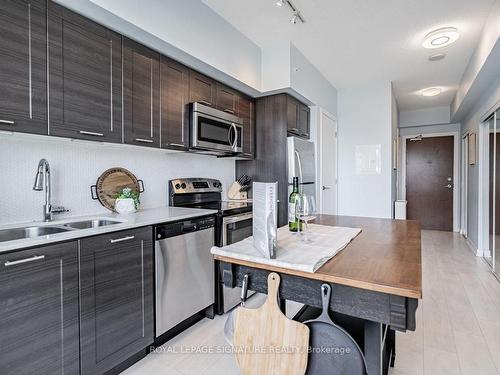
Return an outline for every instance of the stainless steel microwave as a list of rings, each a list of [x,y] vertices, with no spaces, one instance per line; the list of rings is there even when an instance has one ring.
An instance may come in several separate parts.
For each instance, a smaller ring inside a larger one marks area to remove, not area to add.
[[[242,119],[232,114],[219,110],[210,107],[200,103],[196,102],[190,104],[190,150],[218,155],[233,154],[242,152],[242,140],[243,134]]]

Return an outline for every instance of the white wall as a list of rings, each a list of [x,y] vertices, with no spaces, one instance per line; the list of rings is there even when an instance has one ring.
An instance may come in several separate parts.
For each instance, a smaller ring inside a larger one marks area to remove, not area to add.
[[[262,80],[261,87],[263,92],[269,92],[282,89],[291,86],[290,75],[290,43],[277,42],[277,43],[262,48]]]
[[[292,89],[308,99],[316,105],[325,109],[333,115],[337,115],[337,90],[307,59],[293,44],[290,44],[290,85]]]
[[[391,173],[391,193],[392,213],[392,217],[394,217],[394,203],[397,198],[398,186],[398,169],[397,160],[394,160],[393,153],[398,153],[398,141],[399,135],[398,131],[399,119],[399,113],[398,104],[396,100],[392,84],[391,82],[391,137],[392,141],[391,146],[391,164],[392,168]]]
[[[462,134],[468,132],[475,132],[477,136],[477,144],[479,148],[479,128],[483,116],[493,107],[500,102],[500,75],[495,82],[494,80],[490,86],[483,94],[468,114],[462,123]],[[467,221],[468,225],[468,237],[477,249],[478,243],[479,197],[479,177],[480,159],[476,164],[468,166],[469,182],[469,196],[468,217]],[[500,59],[497,63],[500,64]]]
[[[391,155],[392,140],[391,135],[391,82],[384,82],[378,84],[362,87],[343,89],[339,90],[338,111],[339,177],[339,215],[347,215],[391,218],[392,214],[391,191],[392,178]],[[357,174],[356,169],[355,151],[357,145],[381,145],[381,170],[379,174]]]
[[[488,66],[487,61],[496,48],[497,57],[500,49],[499,41],[500,35],[500,1],[496,0],[494,3],[484,27],[479,41],[475,51],[471,58],[462,78],[461,82],[451,106],[452,118],[460,120],[462,115],[466,116],[470,114],[470,110],[474,103],[480,95],[480,91],[488,87],[494,77],[495,78],[500,70],[500,65],[496,59]],[[478,91],[474,89],[480,82],[480,87]],[[473,96],[471,100],[467,100],[468,96]]]
[[[450,123],[450,106],[438,106],[436,107],[432,107],[414,110],[402,111],[400,113],[399,124],[400,128],[409,127],[430,125],[441,124],[446,124]]]
[[[142,208],[168,206],[168,179],[183,177],[210,177],[222,180],[224,192],[234,179],[235,161],[185,153],[168,153],[164,150],[150,149],[144,147],[116,145],[25,135],[15,135],[0,133],[0,169],[2,173],[2,182],[0,186],[0,224],[7,223],[40,220],[45,193],[32,190],[37,165],[40,158],[46,158],[52,167],[53,205],[63,205],[72,211],[66,215],[75,216],[110,212],[90,197],[90,186],[94,184],[101,173],[112,167],[124,167],[144,181],[145,191],[141,196]]]
[[[224,19],[205,4],[198,0],[71,0],[55,0],[60,4],[165,54],[251,95],[255,95],[261,90],[261,49]]]

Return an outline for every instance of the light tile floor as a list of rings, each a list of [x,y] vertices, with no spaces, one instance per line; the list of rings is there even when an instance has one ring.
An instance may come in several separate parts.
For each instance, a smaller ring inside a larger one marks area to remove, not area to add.
[[[500,284],[492,274],[483,260],[474,256],[467,244],[460,235],[446,232],[422,231],[423,266],[423,298],[417,311],[417,328],[415,332],[397,333],[397,346],[396,367],[390,371],[392,375],[452,375],[500,375]],[[148,374],[189,375],[240,374],[232,354],[216,353],[193,353],[191,346],[201,349],[222,350],[228,347],[223,334],[226,317],[217,316],[214,320],[205,319],[181,334],[124,372],[125,375]],[[248,303],[257,306],[263,298],[256,298]]]

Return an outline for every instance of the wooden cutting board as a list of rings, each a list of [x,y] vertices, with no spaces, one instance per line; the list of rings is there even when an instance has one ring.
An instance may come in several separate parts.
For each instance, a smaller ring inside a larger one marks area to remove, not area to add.
[[[278,304],[278,290],[280,282],[280,276],[276,273],[270,273],[268,277],[268,293],[266,301],[259,309],[240,308],[236,311],[235,322],[234,345],[236,349],[236,358],[241,371],[245,375],[275,374],[280,375],[304,375],[307,366],[309,335],[309,328],[305,325],[287,318],[280,310]]]

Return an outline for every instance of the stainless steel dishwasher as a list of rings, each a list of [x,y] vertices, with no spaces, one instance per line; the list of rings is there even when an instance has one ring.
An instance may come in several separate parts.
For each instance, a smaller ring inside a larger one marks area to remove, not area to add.
[[[215,286],[214,263],[210,250],[214,243],[214,233],[215,217],[204,217],[155,226],[155,270],[156,278],[155,282],[156,292],[156,337],[160,336],[175,326],[213,304],[215,299]]]

